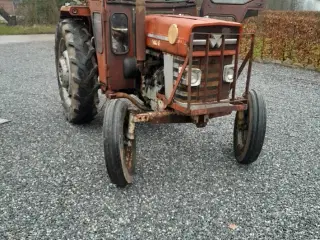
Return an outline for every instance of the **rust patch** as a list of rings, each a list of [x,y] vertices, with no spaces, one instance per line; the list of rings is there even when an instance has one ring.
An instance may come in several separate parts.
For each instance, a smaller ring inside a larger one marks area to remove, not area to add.
[[[89,17],[91,16],[90,9],[89,7],[85,6],[62,6],[60,10],[62,11],[60,12],[67,12],[72,16],[78,16]]]
[[[134,117],[134,122],[138,123],[141,122],[148,122],[157,124],[164,123],[188,123],[192,122],[192,120],[189,116],[183,115],[181,115],[173,111],[163,111],[161,112],[151,112],[136,114]]]

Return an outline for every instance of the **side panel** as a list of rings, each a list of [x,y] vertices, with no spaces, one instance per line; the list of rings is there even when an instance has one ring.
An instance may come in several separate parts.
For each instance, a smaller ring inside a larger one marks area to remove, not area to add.
[[[106,24],[105,28],[106,36],[106,42],[108,65],[109,70],[108,73],[108,84],[109,90],[116,90],[131,89],[135,87],[135,83],[136,79],[128,79],[124,78],[123,68],[123,64],[125,59],[135,57],[135,3],[122,3],[120,4],[111,2],[107,2],[106,7]],[[112,51],[113,44],[112,40],[111,31],[111,17],[115,14],[124,14],[127,16],[128,26],[128,51],[123,54],[117,54]]]
[[[105,6],[104,1],[100,0],[91,0],[90,2],[89,0],[89,5],[91,14],[92,24],[95,41],[96,49],[96,53],[98,65],[99,73],[99,80],[102,85],[102,89],[104,92],[107,88],[107,78],[108,74],[107,59],[107,47],[105,27],[106,23],[105,14]],[[101,29],[101,31],[98,31],[94,29]],[[97,46],[99,46],[99,50],[97,50]],[[96,20],[98,19],[99,21]]]
[[[88,1],[90,9],[96,48],[99,71],[99,78],[102,85],[102,91],[114,91],[130,89],[134,88],[136,83],[136,79],[124,78],[123,64],[125,59],[135,57],[135,17],[136,11],[135,6],[135,2],[128,2],[122,1],[122,2],[99,0]],[[122,54],[118,54],[113,51],[114,38],[112,38],[111,19],[114,14],[125,14],[127,18],[128,28],[128,51]]]
[[[220,18],[225,20],[241,22],[246,18],[257,15],[259,11],[263,10],[265,6],[265,0],[224,0],[226,1],[220,0],[203,0],[200,12],[200,16],[204,17],[204,16],[212,18]]]

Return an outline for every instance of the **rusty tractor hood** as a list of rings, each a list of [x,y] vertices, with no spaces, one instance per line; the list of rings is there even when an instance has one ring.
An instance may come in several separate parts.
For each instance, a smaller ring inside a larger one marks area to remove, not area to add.
[[[146,41],[147,47],[155,49],[172,54],[182,56],[186,56],[188,52],[188,47],[190,35],[194,30],[195,28],[200,29],[200,28],[209,30],[215,27],[230,27],[237,28],[240,30],[237,32],[241,32],[242,26],[240,23],[200,17],[180,15],[166,15],[158,14],[156,15],[147,15],[145,21],[145,27]]]

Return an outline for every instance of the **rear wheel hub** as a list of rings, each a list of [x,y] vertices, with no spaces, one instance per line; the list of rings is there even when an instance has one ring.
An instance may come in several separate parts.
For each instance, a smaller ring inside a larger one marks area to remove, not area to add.
[[[58,65],[58,70],[59,80],[61,87],[64,100],[65,98],[65,102],[69,107],[71,104],[71,77],[70,62],[68,52],[64,46],[63,48],[65,42],[61,41],[60,46],[60,53]]]
[[[59,76],[60,82],[63,87],[68,89],[69,85],[69,69],[68,65],[67,60],[64,56],[61,56],[59,60]]]

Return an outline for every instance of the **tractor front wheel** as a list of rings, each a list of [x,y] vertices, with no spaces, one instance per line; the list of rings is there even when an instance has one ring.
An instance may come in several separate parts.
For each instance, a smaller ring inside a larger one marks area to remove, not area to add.
[[[111,182],[122,188],[132,183],[136,159],[136,147],[134,135],[134,124],[132,119],[132,115],[129,110],[129,104],[125,101],[120,99],[116,99],[110,101],[106,106],[104,117],[103,128],[104,149],[105,161],[109,177]]]
[[[237,112],[235,120],[234,129],[234,151],[235,157],[238,162],[242,164],[250,164],[256,161],[262,149],[265,137],[266,129],[266,107],[264,99],[253,90],[249,91],[248,105],[248,109],[245,111],[241,111]]]

